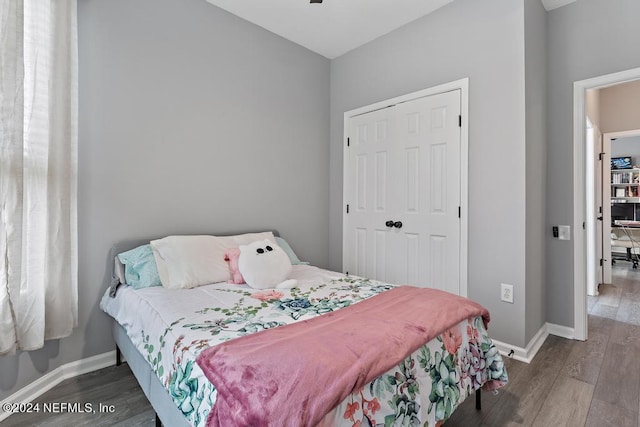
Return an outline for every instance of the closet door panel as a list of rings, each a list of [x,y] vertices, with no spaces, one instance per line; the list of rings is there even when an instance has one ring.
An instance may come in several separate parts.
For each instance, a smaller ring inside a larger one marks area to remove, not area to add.
[[[389,280],[388,261],[391,257],[387,235],[389,229],[385,224],[391,214],[390,206],[394,204],[394,196],[390,180],[394,143],[393,138],[395,121],[393,109],[383,109],[352,118],[350,122],[350,146],[345,177],[345,193],[349,195],[349,213],[345,219],[345,270],[351,274],[382,280]]]
[[[357,142],[348,149],[345,188],[346,199],[356,204],[345,217],[345,269],[351,273],[389,282],[438,288],[459,294],[460,222],[458,215],[460,203],[460,129],[458,122],[460,111],[460,91],[456,91],[420,98],[351,118],[349,134]],[[352,248],[352,231],[358,229],[358,249]]]

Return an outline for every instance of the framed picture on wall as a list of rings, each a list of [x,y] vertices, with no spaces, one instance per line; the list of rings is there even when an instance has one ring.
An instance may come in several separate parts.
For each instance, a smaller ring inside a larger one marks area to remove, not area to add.
[[[612,157],[611,160],[611,169],[628,169],[632,168],[632,162],[631,157],[627,156],[623,157]]]

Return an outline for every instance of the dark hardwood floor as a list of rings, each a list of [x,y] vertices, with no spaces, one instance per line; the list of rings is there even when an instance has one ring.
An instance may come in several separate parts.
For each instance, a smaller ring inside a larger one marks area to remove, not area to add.
[[[600,297],[589,297],[589,341],[582,342],[549,336],[532,363],[526,364],[510,359],[506,360],[510,381],[498,394],[482,393],[482,411],[475,410],[475,398],[467,399],[446,423],[446,427],[492,426],[639,426],[640,396],[640,291],[640,271],[630,269],[628,263],[619,262],[614,269],[614,285],[600,286]],[[127,365],[97,371],[65,381],[39,398],[41,404],[53,402],[90,403],[96,413],[16,414],[1,422],[2,426],[155,426],[155,415]],[[100,405],[112,405],[113,412],[100,412]]]
[[[125,362],[120,366],[114,366],[66,380],[41,396],[34,403],[40,403],[39,413],[16,413],[0,423],[2,427],[52,426],[61,427],[155,426],[155,413],[139,386],[128,366]],[[73,412],[62,408],[50,407],[45,411],[44,404],[63,403],[80,404],[79,408],[84,408],[86,403],[91,403],[91,411],[80,413],[77,410]],[[102,412],[100,404],[104,405]]]
[[[619,261],[613,270],[613,285],[600,285],[598,297],[588,297],[589,318],[588,331],[589,339],[585,342],[568,340],[550,335],[533,361],[528,365],[510,359],[506,361],[510,382],[496,395],[483,393],[483,408],[481,412],[476,411],[472,399],[467,399],[446,423],[446,427],[471,426],[639,426],[640,396],[640,282],[640,271],[631,269],[629,263]]]

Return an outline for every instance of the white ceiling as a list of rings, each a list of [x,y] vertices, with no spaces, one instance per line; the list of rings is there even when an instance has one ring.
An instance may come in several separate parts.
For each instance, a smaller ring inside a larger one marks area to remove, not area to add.
[[[212,4],[326,57],[332,59],[425,15],[449,3],[454,0],[326,0],[321,4],[310,4],[308,0],[206,0]]]
[[[208,2],[330,59],[334,58],[392,31],[410,22],[428,14],[449,3],[454,0],[326,0],[321,4],[310,4],[308,0],[207,0]],[[577,0],[541,0],[547,11]]]

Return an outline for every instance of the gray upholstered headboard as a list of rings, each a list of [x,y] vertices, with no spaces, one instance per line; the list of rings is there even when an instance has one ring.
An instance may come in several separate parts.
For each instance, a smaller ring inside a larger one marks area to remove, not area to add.
[[[162,236],[156,236],[148,238],[142,238],[120,241],[112,246],[108,253],[106,275],[104,282],[104,289],[111,287],[114,283],[115,273],[115,265],[114,260],[116,255],[126,251],[148,243],[153,240],[165,237],[168,235],[164,235]],[[271,231],[275,236],[279,236],[278,230],[261,230],[257,231],[251,230],[246,231],[215,233],[176,233],[174,234],[189,235],[204,235],[227,236],[249,233],[254,233],[267,231]]]

